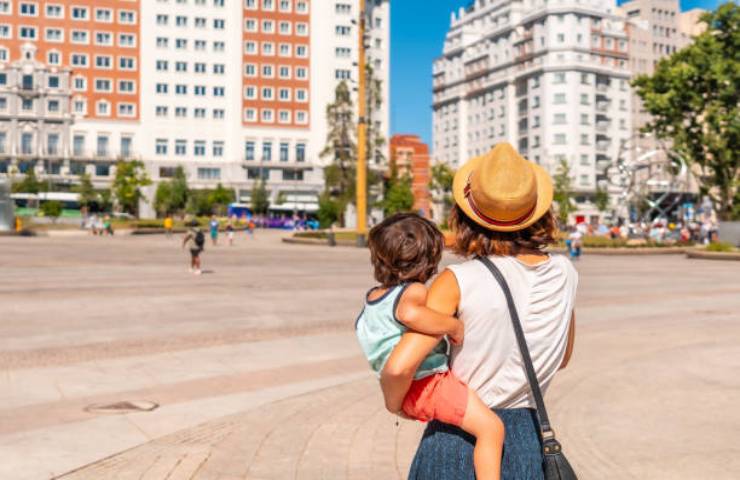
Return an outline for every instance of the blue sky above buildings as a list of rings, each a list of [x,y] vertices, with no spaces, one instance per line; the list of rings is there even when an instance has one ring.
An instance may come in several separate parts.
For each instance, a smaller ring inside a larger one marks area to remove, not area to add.
[[[444,38],[449,26],[450,13],[470,3],[470,0],[400,0],[392,2],[391,47],[391,132],[396,133],[410,133],[419,134],[428,144],[431,140],[431,69],[433,60],[441,53]],[[682,10],[696,8],[713,9],[722,2],[718,0],[681,0]]]

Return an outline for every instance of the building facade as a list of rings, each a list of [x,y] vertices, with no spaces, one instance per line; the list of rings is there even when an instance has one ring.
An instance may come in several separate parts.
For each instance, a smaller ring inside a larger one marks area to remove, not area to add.
[[[430,189],[431,175],[431,165],[429,148],[417,135],[397,134],[391,137],[389,151],[390,165],[395,168],[399,176],[408,176],[411,180],[411,188],[414,199],[413,211],[428,218],[434,218]]]
[[[325,110],[339,81],[357,84],[359,0],[69,0],[49,1],[0,0],[0,80],[4,71],[10,80],[13,62],[21,60],[25,48],[35,47],[35,61],[45,68],[65,71],[68,78],[68,133],[60,142],[63,160],[57,174],[71,183],[84,171],[100,186],[109,183],[115,172],[115,162],[121,158],[142,159],[154,184],[147,192],[151,197],[157,182],[171,178],[177,165],[185,168],[190,185],[196,188],[213,188],[219,183],[234,189],[239,200],[249,203],[252,187],[264,176],[275,209],[311,211],[317,209],[317,196],[323,189],[323,166],[332,159],[321,158],[327,132]],[[367,58],[382,86],[383,107],[373,112],[371,120],[387,139],[388,126],[390,9],[388,0],[369,0],[367,10]],[[18,157],[6,155],[0,170],[17,171]],[[40,174],[46,174],[42,155],[34,165]],[[12,126],[0,120],[0,133]],[[0,85],[0,109],[3,105],[4,85]]]
[[[569,165],[580,213],[588,220],[599,216],[592,198],[603,178],[603,168],[617,155],[620,142],[630,136],[630,99],[627,38],[623,18],[616,14],[614,1],[590,0],[553,2],[542,0],[477,0],[452,16],[442,55],[433,65],[433,148],[435,161],[447,163],[456,168],[473,156],[481,155],[498,142],[511,142],[526,157],[555,173],[563,160]]]

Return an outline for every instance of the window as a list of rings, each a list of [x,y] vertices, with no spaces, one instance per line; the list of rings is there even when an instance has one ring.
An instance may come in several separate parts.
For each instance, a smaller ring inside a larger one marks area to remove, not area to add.
[[[256,87],[254,86],[246,86],[244,90],[244,97],[247,99],[256,99]]]
[[[213,28],[216,30],[223,30],[225,27],[225,20],[221,19],[214,19],[213,22]]]
[[[214,52],[221,52],[225,51],[225,42],[221,41],[214,41],[213,44],[213,48]]]
[[[216,97],[224,97],[225,95],[225,87],[213,87],[213,95]]]
[[[198,179],[203,180],[216,180],[220,179],[220,168],[211,168],[199,167],[197,170]]]
[[[252,41],[249,41],[245,42],[244,50],[245,54],[249,54],[252,55],[257,53],[256,44],[256,42]]]
[[[590,164],[589,160],[589,156],[586,154],[582,154],[580,157],[580,164],[583,166],[589,166]]]
[[[271,78],[273,77],[273,69],[272,65],[263,65],[262,68],[262,77]]]
[[[47,103],[47,111],[50,113],[58,113],[60,109],[60,104],[58,100],[49,100]]]
[[[282,35],[289,35],[291,32],[291,23],[289,22],[280,22],[279,25],[279,33]]]
[[[186,16],[176,16],[175,19],[175,25],[179,27],[186,27],[188,22]]]
[[[581,114],[580,117],[580,124],[583,125],[589,125],[589,115],[587,114]]]
[[[296,48],[296,56],[301,58],[305,58],[307,57],[307,53],[308,51],[307,46],[303,45],[297,45]]]
[[[223,64],[214,64],[213,67],[213,73],[216,74],[221,74],[221,75],[225,73],[225,65]]]
[[[187,93],[187,85],[181,84],[177,84],[175,87],[175,93],[178,95],[186,95]]]
[[[73,135],[73,155],[78,157],[83,156],[85,148],[85,137],[81,135]]]
[[[34,3],[21,3],[19,11],[20,15],[25,16],[38,16],[37,5]]]
[[[167,117],[168,113],[168,107],[164,106],[156,106],[155,109],[155,115],[158,117]]]
[[[351,55],[351,49],[346,47],[339,47],[335,48],[335,56],[338,58],[349,58]]]
[[[554,115],[554,124],[559,125],[565,124],[567,123],[566,114],[564,113],[558,113]]]
[[[186,155],[187,153],[187,141],[182,139],[179,139],[175,140],[175,155],[182,156]]]
[[[282,172],[282,180],[287,181],[303,181],[303,170],[291,169],[284,169]]]
[[[303,1],[300,1],[296,2],[296,10],[298,13],[302,13],[304,14],[308,12],[308,7],[307,2]]]
[[[306,124],[308,120],[308,117],[307,112],[303,111],[297,111],[296,114],[296,123],[301,124]]]
[[[100,135],[97,137],[96,148],[96,152],[97,156],[103,157],[107,157],[109,152],[109,136]]]
[[[21,26],[19,29],[19,36],[21,39],[25,39],[34,40],[37,38],[37,31],[35,27]]]
[[[136,15],[134,11],[124,10],[119,10],[119,23],[126,24],[134,24],[136,21],[135,15]]]
[[[274,31],[274,22],[270,20],[264,20],[262,23],[262,32],[265,33],[273,33]]]
[[[566,74],[563,72],[558,72],[554,74],[554,83],[557,84],[561,84],[565,83],[566,79]]]
[[[133,57],[119,57],[119,69],[122,70],[134,70],[135,68],[135,58]]]
[[[306,79],[307,77],[307,69],[304,67],[300,67],[296,68],[296,78],[301,79]]]
[[[589,99],[589,95],[587,94],[581,94],[580,97],[580,101],[581,105],[588,105],[590,104]]]
[[[305,23],[296,23],[296,34],[299,36],[307,36],[308,34],[308,25]]]
[[[337,3],[335,6],[335,13],[340,14],[351,14],[351,9],[352,11],[351,5],[346,3]]]
[[[71,37],[72,43],[83,44],[89,44],[89,36],[88,31],[84,30],[72,30]]]
[[[95,67],[101,69],[111,69],[112,67],[112,57],[110,56],[96,55],[95,58]]]
[[[86,101],[83,99],[76,99],[73,103],[73,107],[74,113],[80,114],[82,115],[86,114],[87,106]]]
[[[307,90],[305,89],[296,89],[295,92],[295,97],[297,101],[302,102],[306,102],[307,100]]]
[[[87,7],[73,7],[72,10],[72,18],[75,20],[87,20],[88,18],[89,11]]]
[[[112,36],[110,32],[95,32],[95,45],[112,46]]]
[[[341,36],[349,36],[351,33],[351,28],[352,27],[339,25],[335,27],[335,31],[336,35]]]
[[[280,66],[278,72],[279,78],[284,79],[289,79],[291,75],[290,68],[289,66]]]
[[[195,40],[194,45],[195,50],[198,51],[202,51],[206,50],[207,44],[207,42],[203,40]]]
[[[29,155],[33,153],[33,133],[22,133],[21,138],[21,154],[25,155]]]
[[[47,42],[59,42],[63,41],[63,30],[56,28],[47,28],[45,31],[45,38]]]
[[[198,28],[206,28],[207,26],[207,19],[202,17],[196,17],[194,20],[195,27]]]
[[[245,160],[248,161],[254,161],[255,159],[255,142],[251,141],[247,141],[246,143],[245,141]]]
[[[194,144],[194,155],[197,156],[205,156],[206,152],[206,142],[204,141],[195,141]]]
[[[168,41],[169,39],[165,37],[157,37],[156,40],[156,47],[159,48],[168,48]]]
[[[272,159],[272,143],[270,142],[263,142],[262,147],[262,161],[271,161]]]
[[[565,104],[566,102],[566,94],[564,93],[559,93],[554,95],[554,104]]]
[[[206,94],[206,86],[201,85],[198,85],[194,86],[194,94],[197,96],[205,96]]]
[[[212,147],[212,153],[213,157],[223,157],[224,149],[224,142],[222,141],[214,141]]]
[[[119,80],[118,83],[118,91],[121,93],[136,93],[136,85],[133,80]]]
[[[61,54],[57,51],[51,51],[47,53],[47,62],[51,65],[60,65],[61,63]]]
[[[48,88],[53,89],[59,88],[60,84],[60,80],[59,76],[55,75],[52,75],[47,77],[47,84]]]
[[[261,98],[264,100],[272,100],[273,98],[273,89],[270,87],[263,87],[261,91]]]
[[[166,139],[156,139],[155,144],[155,151],[157,155],[167,155],[168,147],[168,143]]]
[[[206,64],[204,63],[198,62],[194,64],[194,72],[197,73],[206,73]]]
[[[169,16],[164,14],[158,14],[156,17],[156,24],[161,26],[165,26],[167,25],[169,20]]]
[[[124,117],[130,117],[135,116],[135,109],[134,104],[128,103],[118,103],[117,106],[118,111],[118,115]]]
[[[175,65],[175,70],[178,72],[187,72],[187,62],[176,62]]]
[[[110,104],[106,101],[98,101],[96,104],[96,114],[100,116],[109,116],[110,114]]]
[[[183,118],[187,117],[187,108],[185,107],[176,107],[175,110],[175,117],[179,118]]]
[[[99,22],[109,23],[112,22],[112,11],[109,9],[104,9],[97,8],[95,11],[95,20]]]
[[[279,8],[281,12],[290,12],[291,10],[291,1],[289,0],[280,0],[279,4]]]
[[[299,144],[296,144],[296,149],[295,154],[297,163],[298,162],[304,162],[306,158],[305,156],[306,148],[305,144],[301,143],[297,143]]]
[[[5,24],[1,25],[0,26],[0,38],[9,39],[12,37],[11,28],[9,25]]]
[[[257,0],[245,0],[244,3],[246,9],[255,10],[257,9]]]
[[[289,57],[291,56],[291,52],[292,46],[289,44],[280,44],[279,49],[279,55],[285,57]]]
[[[566,144],[566,135],[564,134],[555,134],[554,139],[554,144],[557,145],[562,145]]]
[[[246,19],[245,18],[245,23],[244,27],[245,31],[250,32],[256,32],[257,30],[257,23],[256,19],[250,18]]]
[[[587,134],[581,134],[580,140],[580,144],[585,146],[590,144],[589,137],[589,135]]]
[[[244,117],[245,121],[249,122],[253,122],[256,121],[256,110],[252,108],[249,108],[244,110]]]
[[[9,15],[11,12],[10,1],[8,0],[4,0],[6,1],[0,1],[0,15]]]
[[[118,39],[119,46],[126,47],[135,47],[136,45],[136,39],[135,35],[131,34],[128,34],[120,33]]]
[[[262,54],[270,56],[274,55],[274,44],[271,42],[263,42],[262,47]]]
[[[342,69],[338,69],[336,70],[335,71],[335,79],[342,80],[347,80],[351,78],[351,72],[350,70]]]
[[[284,142],[281,142],[279,148],[279,160],[282,162],[288,162],[289,160],[289,144]]]
[[[95,83],[94,88],[96,92],[110,92],[112,91],[111,80],[107,79],[95,79]]]
[[[205,118],[206,114],[206,110],[205,108],[197,107],[199,108],[194,108],[194,117],[197,118]]]
[[[187,49],[187,39],[185,39],[179,38],[175,40],[175,48],[178,49]]]
[[[245,76],[251,77],[255,77],[256,75],[256,65],[252,64],[245,64]]]
[[[132,148],[133,138],[126,136],[122,136],[120,139],[120,152],[119,152],[122,157],[127,158],[132,155]]]
[[[168,84],[164,83],[157,83],[156,86],[156,93],[161,94],[167,94],[168,92]]]

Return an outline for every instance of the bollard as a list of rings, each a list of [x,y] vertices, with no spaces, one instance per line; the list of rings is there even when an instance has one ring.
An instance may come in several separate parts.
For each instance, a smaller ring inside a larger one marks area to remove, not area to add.
[[[334,247],[336,246],[336,239],[335,234],[333,231],[329,231],[327,234],[327,238],[328,244],[329,246]]]

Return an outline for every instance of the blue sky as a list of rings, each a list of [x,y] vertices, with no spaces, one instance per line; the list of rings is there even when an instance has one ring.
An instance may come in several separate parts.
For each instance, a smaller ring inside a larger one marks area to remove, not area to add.
[[[391,133],[418,133],[428,144],[431,139],[431,68],[433,60],[440,54],[444,38],[449,25],[450,13],[460,7],[468,4],[470,0],[392,0],[391,47]],[[714,9],[721,0],[681,0],[682,10],[694,8]]]

